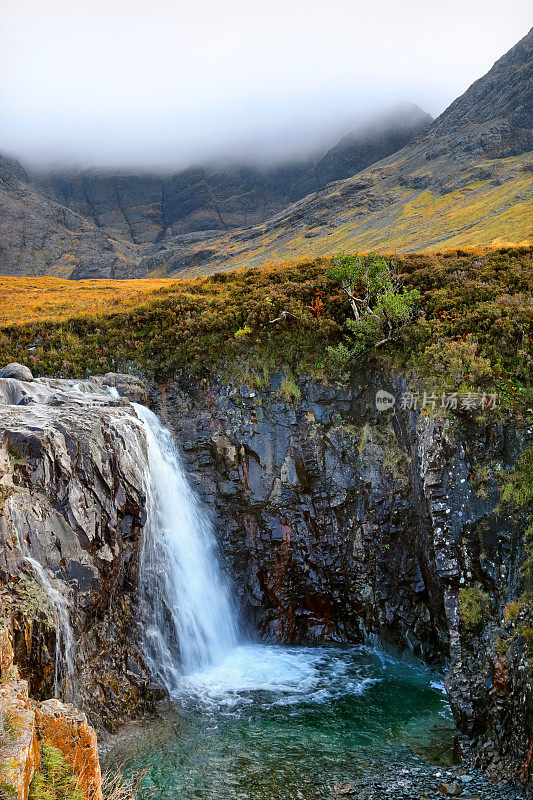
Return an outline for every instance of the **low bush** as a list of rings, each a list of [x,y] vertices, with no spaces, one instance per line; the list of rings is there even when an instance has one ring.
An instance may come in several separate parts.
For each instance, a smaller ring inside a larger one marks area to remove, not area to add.
[[[462,626],[468,631],[472,631],[478,629],[482,624],[490,612],[490,597],[482,588],[478,583],[459,590],[459,615]]]

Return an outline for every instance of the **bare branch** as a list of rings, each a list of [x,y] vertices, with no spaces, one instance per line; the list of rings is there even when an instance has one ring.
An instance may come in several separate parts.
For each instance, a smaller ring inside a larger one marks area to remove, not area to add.
[[[270,320],[268,324],[273,324],[279,322],[283,322],[287,321],[287,318],[290,317],[296,318],[294,314],[290,312],[283,310],[278,318],[276,318],[272,320]]]

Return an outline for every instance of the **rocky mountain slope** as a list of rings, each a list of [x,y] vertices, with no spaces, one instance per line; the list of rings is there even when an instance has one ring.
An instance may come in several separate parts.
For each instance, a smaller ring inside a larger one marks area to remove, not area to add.
[[[531,193],[533,181],[532,83],[533,29],[412,142],[398,152],[343,181],[334,183],[294,204],[261,226],[217,237],[213,236],[206,242],[171,239],[152,249],[141,262],[141,272],[153,270],[194,274],[282,260],[330,254],[340,249],[353,250],[407,251],[486,244],[500,241],[523,242],[532,239],[531,219],[533,212]]]
[[[138,265],[147,248],[178,237],[195,242],[218,233],[259,224],[300,198],[323,187],[328,181],[350,175],[403,146],[431,122],[431,117],[415,106],[405,106],[377,119],[367,127],[351,133],[321,159],[309,158],[298,162],[263,168],[237,164],[192,167],[169,176],[111,172],[92,170],[77,174],[56,172],[37,179],[28,175],[20,165],[9,159],[0,157],[0,275],[54,275],[60,277],[134,277],[139,274]]]
[[[531,191],[533,172],[531,108],[533,104],[531,81],[533,35],[531,31],[430,125],[420,109],[408,107],[368,131],[348,135],[321,159],[267,169],[247,167],[191,168],[165,179],[158,176],[88,172],[77,175],[56,174],[36,183],[15,162],[0,159],[0,275],[53,275],[61,277],[132,277],[203,274],[247,265],[328,254],[341,250],[407,251],[509,242],[522,243],[531,240]]]

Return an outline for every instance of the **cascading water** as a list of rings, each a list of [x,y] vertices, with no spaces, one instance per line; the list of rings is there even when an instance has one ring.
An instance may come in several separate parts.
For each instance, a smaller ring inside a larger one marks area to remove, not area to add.
[[[180,689],[182,676],[221,662],[238,643],[238,623],[228,587],[219,566],[216,541],[207,512],[202,508],[185,475],[170,432],[162,425],[154,413],[143,406],[134,403],[135,411],[144,424],[148,448],[148,465],[146,484],[148,513],[140,569],[140,586],[141,602],[145,623],[145,640],[146,654],[152,673],[161,680],[171,695]]]
[[[55,665],[55,681],[54,692],[57,697],[61,697],[65,702],[73,702],[76,698],[75,663],[75,641],[70,619],[69,605],[65,597],[55,588],[43,567],[34,559],[26,554],[25,559],[32,567],[52,607],[56,632]]]
[[[18,510],[15,497],[9,498],[6,508],[14,532],[24,559],[31,567],[50,605],[52,612],[56,632],[54,692],[57,697],[61,697],[65,702],[72,702],[75,698],[75,642],[74,635],[70,621],[70,615],[68,602],[64,595],[54,586],[51,578],[46,569],[34,558],[30,555],[19,532],[22,528],[17,522]]]

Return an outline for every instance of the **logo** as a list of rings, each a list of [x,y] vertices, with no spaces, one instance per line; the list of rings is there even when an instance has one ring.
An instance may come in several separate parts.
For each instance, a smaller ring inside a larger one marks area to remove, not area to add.
[[[393,395],[383,390],[379,390],[376,394],[375,403],[378,411],[386,411],[392,409],[394,406],[396,401]]]

